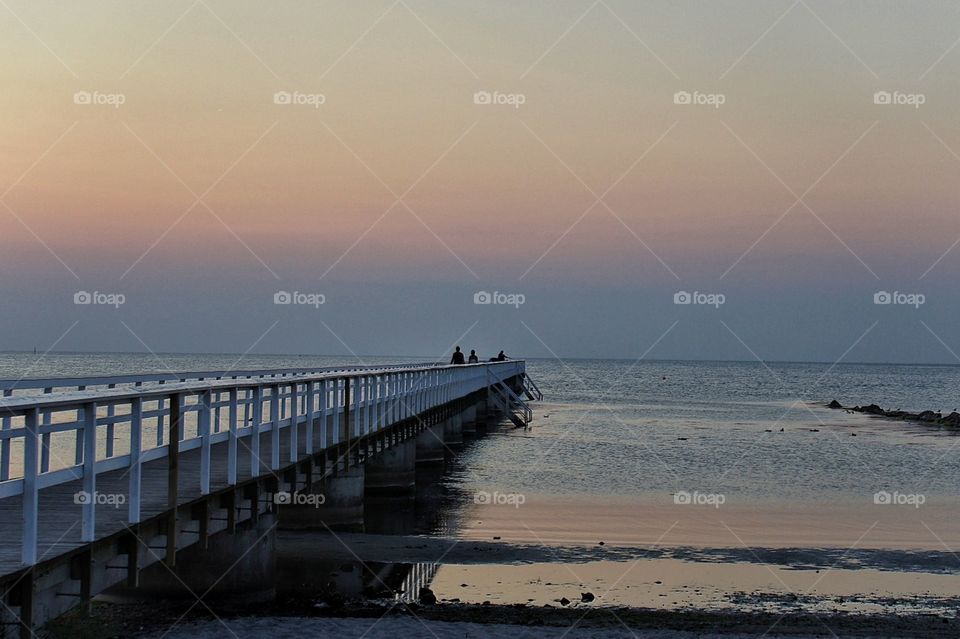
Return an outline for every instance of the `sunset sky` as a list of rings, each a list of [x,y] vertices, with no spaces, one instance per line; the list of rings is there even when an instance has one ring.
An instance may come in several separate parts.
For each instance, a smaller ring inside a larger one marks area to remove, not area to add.
[[[958,363],[960,251],[960,5],[954,2],[696,1],[561,0],[480,2],[400,0],[257,3],[216,0],[58,2],[3,0],[0,9],[0,349],[119,351],[432,355],[462,346],[529,356]],[[276,291],[323,294],[321,307],[274,304]],[[477,291],[520,293],[522,306],[473,304]],[[679,291],[722,294],[722,306],[674,304]],[[122,306],[73,303],[78,291],[122,294]],[[922,305],[873,303],[880,291],[922,295]],[[677,104],[678,91],[721,104]],[[476,104],[478,91],[497,95],[506,104]],[[279,91],[304,104],[275,103]]]

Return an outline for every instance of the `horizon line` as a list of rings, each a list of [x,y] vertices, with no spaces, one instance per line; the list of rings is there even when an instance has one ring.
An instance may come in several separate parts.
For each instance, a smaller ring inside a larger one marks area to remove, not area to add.
[[[514,360],[573,361],[654,362],[726,363],[766,365],[767,364],[816,364],[832,366],[908,366],[960,367],[960,363],[900,362],[865,361],[837,362],[809,360],[715,359],[675,358],[586,357],[556,357],[555,356],[510,357]],[[146,351],[99,351],[51,350],[45,352],[40,356],[73,354],[82,355],[140,355],[153,356],[164,355],[187,356],[233,356],[242,358],[251,357],[305,357],[361,359],[365,357],[374,358],[411,358],[433,361],[436,356],[423,355],[345,354],[333,354],[259,353],[214,352]],[[0,354],[24,354],[33,355],[35,351],[11,349],[0,350]]]

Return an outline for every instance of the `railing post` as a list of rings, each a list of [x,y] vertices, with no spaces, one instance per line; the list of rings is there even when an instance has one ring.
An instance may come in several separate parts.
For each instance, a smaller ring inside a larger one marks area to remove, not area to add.
[[[165,563],[171,567],[175,566],[177,549],[178,501],[179,445],[183,421],[182,408],[182,394],[176,393],[169,396],[168,453],[168,475],[167,498],[168,518],[166,534],[166,550]]]
[[[343,423],[342,428],[346,439],[348,452],[346,462],[349,467],[349,452],[351,445],[350,410],[350,377],[343,377]],[[338,429],[341,427],[338,423]]]
[[[106,444],[105,457],[108,458],[113,457],[115,445],[115,426],[112,419],[115,415],[115,408],[113,404],[107,405],[107,414],[108,422],[106,426]],[[107,389],[115,389],[116,385],[114,384],[109,384]]]
[[[0,443],[0,481],[5,481],[9,479],[10,459],[10,449],[11,443],[9,439],[3,439]],[[3,431],[7,431],[11,429],[11,417],[7,416],[2,418],[0,427]],[[12,396],[12,389],[4,389],[3,394],[4,398]]]
[[[21,561],[26,566],[33,566],[37,560],[38,532],[38,498],[39,494],[38,479],[39,433],[39,411],[36,407],[26,413],[25,420],[22,511],[23,523]]]
[[[305,451],[308,456],[313,455],[314,435],[315,390],[315,381],[307,381],[306,386],[305,411],[307,416],[306,419],[305,444]]]
[[[319,412],[321,428],[320,429],[320,449],[324,451],[327,447],[327,429],[328,421],[327,417],[328,405],[328,386],[326,380],[321,380],[319,397],[320,401],[319,406]]]
[[[227,480],[228,484],[232,486],[236,484],[237,480],[237,459],[238,445],[237,430],[239,426],[237,423],[238,413],[238,388],[231,388],[229,392],[228,423],[228,463]]]
[[[399,401],[401,385],[401,377],[399,373],[395,373],[392,375],[391,386],[391,423],[395,424],[401,420],[401,407]]]
[[[263,386],[255,386],[253,393],[253,418],[251,436],[251,477],[258,477],[261,471],[260,450],[260,425],[262,421]]]
[[[212,396],[210,390],[203,390],[199,396],[200,403],[198,417],[198,429],[201,440],[200,459],[200,489],[201,495],[207,495],[210,491],[210,471],[211,445],[210,441],[211,427],[211,400]]]
[[[387,411],[388,407],[387,398],[387,387],[388,373],[382,373],[377,377],[376,388],[377,416],[375,424],[375,429],[384,428],[387,424]]]
[[[93,541],[95,537],[96,487],[96,466],[97,418],[97,406],[95,402],[85,403],[83,408],[84,418],[83,430],[84,434],[83,463],[82,483],[85,500],[81,500],[81,523],[81,540],[87,542]]]
[[[280,385],[272,385],[271,390],[270,419],[271,423],[271,470],[278,470],[280,466]]]
[[[294,463],[298,461],[299,455],[299,412],[298,383],[292,379],[290,389],[291,398],[290,403],[290,418],[291,422],[290,429],[290,456],[289,460]]]
[[[361,430],[362,422],[361,406],[362,392],[362,377],[358,376],[353,378],[354,380],[353,397],[354,427],[354,436],[359,438],[362,434]]]
[[[373,406],[372,393],[372,382],[373,380],[371,376],[364,376],[364,389],[363,428],[364,434],[368,434],[371,432],[372,420],[371,418]]]
[[[41,473],[49,471],[51,436],[50,432],[41,434],[41,448],[40,471]],[[49,410],[40,411],[41,422],[44,427],[51,424],[51,414]],[[52,394],[53,388],[44,388],[44,394]]]
[[[130,450],[128,522],[132,524],[140,523],[141,490],[141,465],[140,461],[142,448],[142,399],[138,397],[131,400],[131,419]]]
[[[217,405],[213,410],[212,432],[217,433],[221,431],[221,411],[222,395],[220,390],[213,392],[213,403]]]

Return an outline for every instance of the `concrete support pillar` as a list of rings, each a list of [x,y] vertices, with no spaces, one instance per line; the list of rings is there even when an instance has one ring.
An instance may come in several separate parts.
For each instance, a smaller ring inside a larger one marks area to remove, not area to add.
[[[366,492],[393,494],[411,491],[415,490],[417,450],[417,439],[409,439],[388,449],[369,459],[364,465]]]
[[[463,421],[466,422],[474,423],[477,421],[478,411],[478,404],[474,403],[464,410],[462,414]]]
[[[420,433],[416,438],[416,465],[442,465],[445,457],[445,424],[436,424]]]
[[[445,448],[455,448],[463,445],[463,413],[456,413],[443,423],[443,437]]]
[[[279,517],[280,527],[284,529],[317,529],[324,530],[328,527],[335,530],[362,531],[364,521],[364,504],[365,474],[363,468],[351,468],[314,483],[311,491],[302,491],[296,495],[291,495],[289,503],[279,505]]]
[[[464,411],[457,416],[461,424],[460,429],[463,434],[471,437],[477,434],[477,404],[474,404],[471,408]],[[486,398],[482,401],[486,404]]]
[[[179,551],[174,574],[159,561],[141,571],[139,586],[134,589],[123,589],[123,594],[164,599],[195,599],[195,594],[210,592],[204,596],[204,601],[220,601],[231,604],[271,601],[275,596],[276,562],[276,514],[265,513],[252,525],[238,528],[235,533],[222,532],[210,538],[208,548],[203,549],[199,543]]]

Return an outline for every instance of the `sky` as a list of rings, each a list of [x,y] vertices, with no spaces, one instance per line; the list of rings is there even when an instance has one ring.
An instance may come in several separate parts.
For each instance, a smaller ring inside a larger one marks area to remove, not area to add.
[[[55,2],[4,0],[0,18],[0,350],[434,355],[459,344],[486,357],[503,348],[513,356],[960,363],[960,305],[955,284],[960,274],[960,123],[960,6],[952,2],[526,0],[522,2],[386,0],[263,3],[216,0]]]

